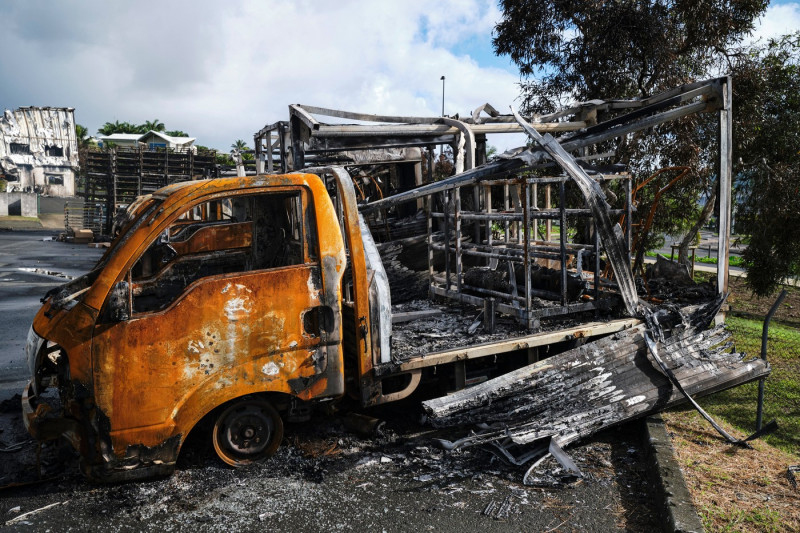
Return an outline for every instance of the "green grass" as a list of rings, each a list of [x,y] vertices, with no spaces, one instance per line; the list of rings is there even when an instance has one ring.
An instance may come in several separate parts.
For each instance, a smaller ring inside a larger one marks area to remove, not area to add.
[[[731,512],[725,512],[718,506],[703,506],[701,515],[705,529],[726,532],[732,532],[749,531],[754,529],[767,532],[778,532],[783,530],[781,515],[776,511],[765,506],[747,511],[741,509],[737,509]],[[719,521],[726,525],[720,529],[714,527]]]
[[[733,255],[729,257],[729,265],[744,268],[746,264],[742,257]],[[696,263],[713,264],[717,265],[718,259],[715,257],[698,257],[694,258]],[[658,253],[653,251],[646,252],[646,256],[651,257],[657,257]]]
[[[777,419],[779,430],[763,438],[767,443],[795,455],[800,455],[800,329],[772,322],[768,336],[767,357],[773,371],[766,381],[763,419],[765,424],[771,420]],[[758,389],[758,383],[754,382],[721,392],[700,400],[700,404],[713,416],[719,417],[734,425],[744,434],[752,433],[755,429]],[[729,316],[726,321],[733,334],[736,350],[746,352],[749,357],[760,357],[762,321]]]
[[[37,217],[26,217],[14,215],[8,216],[0,216],[0,221],[22,221],[39,222],[40,219]]]
[[[743,269],[746,265],[746,263],[742,257],[738,256],[729,256],[729,262],[730,266],[742,267]],[[716,257],[696,257],[695,261],[699,263],[712,264],[717,265],[718,261]]]

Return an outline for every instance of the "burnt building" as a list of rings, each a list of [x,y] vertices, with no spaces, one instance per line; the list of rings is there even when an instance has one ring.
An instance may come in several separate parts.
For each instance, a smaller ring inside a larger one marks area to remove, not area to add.
[[[77,143],[73,108],[53,107],[22,107],[14,111],[6,110],[0,120],[0,176],[7,181],[7,191],[17,191],[36,192],[47,195],[64,197],[73,196],[75,192],[75,175],[79,165]]]

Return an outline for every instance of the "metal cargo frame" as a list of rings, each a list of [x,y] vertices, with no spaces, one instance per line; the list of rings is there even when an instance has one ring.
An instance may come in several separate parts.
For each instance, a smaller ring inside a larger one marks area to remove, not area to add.
[[[476,108],[469,117],[418,117],[373,115],[296,104],[289,106],[289,120],[272,123],[254,135],[258,172],[287,172],[321,164],[341,164],[345,152],[410,147],[428,149],[428,181],[413,189],[360,206],[364,215],[385,212],[405,202],[415,201],[425,206],[428,225],[429,256],[441,246],[452,260],[442,275],[431,275],[431,293],[482,306],[494,298],[499,311],[510,313],[533,328],[540,317],[597,307],[597,293],[590,301],[567,306],[561,294],[558,306],[536,309],[529,303],[535,295],[526,285],[524,295],[465,294],[459,266],[465,257],[512,258],[528,264],[538,255],[549,254],[559,259],[575,246],[565,242],[542,244],[530,238],[530,221],[542,219],[555,220],[587,215],[615,214],[593,189],[588,174],[607,173],[597,162],[612,162],[615,154],[608,141],[696,114],[716,112],[718,119],[718,176],[720,211],[720,232],[716,289],[721,294],[727,293],[731,208],[731,81],[728,76],[687,84],[647,98],[626,100],[595,100],[575,104],[554,113],[524,117],[500,113],[488,103]],[[587,204],[574,211],[560,202],[557,211],[531,213],[530,191],[547,183],[560,189],[571,180],[582,185]],[[494,213],[486,208],[486,182],[506,186],[519,186],[524,205],[521,213]],[[537,143],[511,151],[490,162],[484,159],[488,134],[526,132]],[[456,175],[435,183],[431,176],[433,148],[443,145],[453,147]],[[486,230],[493,223],[521,225],[522,243],[505,243],[505,230],[499,247]],[[478,221],[479,235],[472,243],[459,242],[460,226],[464,220]],[[431,237],[437,224],[452,226],[455,243],[439,244]],[[632,274],[625,281],[626,308],[630,314],[636,298]],[[484,205],[467,213],[461,204],[465,186],[470,186],[475,205]],[[615,244],[614,251],[630,253],[630,218],[628,214],[623,245]],[[602,215],[606,223],[599,244],[601,253],[612,234],[607,215]],[[535,178],[524,171],[549,168],[550,178]],[[592,280],[596,291],[601,293],[614,287]],[[326,123],[322,117],[330,117],[334,123],[344,120],[367,122],[359,124]],[[626,206],[630,206],[630,181],[626,186]],[[435,211],[434,198],[448,208]],[[588,173],[576,180],[576,172],[583,173],[582,166]]]
[[[509,176],[488,177],[477,185],[453,185],[425,199],[430,294],[478,306],[487,317],[499,312],[511,315],[530,329],[537,329],[541,318],[611,307],[612,300],[600,298],[614,293],[614,283],[601,277],[600,255],[604,252],[597,231],[593,232],[592,244],[569,242],[566,231],[568,218],[592,218],[591,210],[583,208],[568,208],[566,189],[570,185],[568,177],[532,177],[523,172]],[[503,263],[508,270],[509,290],[505,291],[470,285],[464,279],[464,256],[485,260],[486,266],[494,269]],[[531,271],[537,259],[558,263],[560,292],[532,288]],[[584,296],[584,301],[572,302],[568,300],[568,274],[571,270],[583,279],[590,272],[591,291]],[[626,249],[630,254],[630,203],[626,201],[625,208],[610,210],[611,215],[626,215]],[[623,180],[626,191],[630,192],[631,177],[625,173],[614,175],[599,175],[599,181]],[[445,253],[445,268],[443,273],[434,272],[434,254],[437,250]],[[473,211],[463,210],[462,187],[470,187],[466,194],[472,194]],[[517,287],[514,264],[523,266],[525,287]],[[502,210],[493,210],[493,190],[502,190]],[[434,240],[434,220],[439,221],[444,235],[440,242]],[[551,224],[555,220],[559,225],[558,240],[553,240]],[[551,205],[551,191],[554,187],[558,192],[558,206]],[[540,238],[536,235],[540,220],[545,223],[545,234]],[[467,236],[462,224],[472,220],[472,234]],[[544,205],[540,207],[537,200],[540,188],[544,193]],[[444,210],[433,211],[436,195]],[[502,228],[500,238],[494,238],[494,224]],[[571,257],[576,259],[575,269],[570,269]],[[592,265],[583,259],[592,259]]]

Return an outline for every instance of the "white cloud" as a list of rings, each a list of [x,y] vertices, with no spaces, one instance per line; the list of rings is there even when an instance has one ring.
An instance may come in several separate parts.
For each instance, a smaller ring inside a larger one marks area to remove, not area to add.
[[[768,7],[764,15],[757,21],[755,29],[753,33],[747,41],[749,43],[760,41],[765,42],[771,38],[776,38],[800,30],[800,3],[790,2],[792,3],[773,4]]]
[[[447,0],[433,4],[421,0],[368,2],[344,1],[234,1],[223,4],[210,0],[165,2],[150,10],[130,3],[63,1],[56,3],[37,1],[0,4],[3,29],[0,33],[0,71],[5,82],[0,87],[0,107],[12,108],[24,105],[75,106],[77,120],[94,131],[106,121],[125,120],[138,123],[158,117],[170,129],[180,128],[197,137],[198,143],[226,150],[235,139],[251,140],[253,133],[268,123],[288,118],[287,104],[300,103],[371,113],[429,116],[441,113],[441,75],[446,75],[446,112],[464,114],[487,101],[502,111],[519,95],[516,71],[482,67],[474,59],[460,52],[458,43],[490,33],[500,14],[493,0]],[[502,149],[522,141],[498,138],[489,141]]]

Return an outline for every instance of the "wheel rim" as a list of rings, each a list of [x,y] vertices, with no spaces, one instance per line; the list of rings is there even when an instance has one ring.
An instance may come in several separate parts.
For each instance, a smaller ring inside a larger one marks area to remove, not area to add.
[[[278,447],[283,433],[282,422],[279,415],[271,405],[266,401],[254,399],[240,400],[224,410],[218,417],[214,426],[213,435],[213,443],[218,456],[226,463],[233,466],[241,466],[262,460],[274,454]]]

